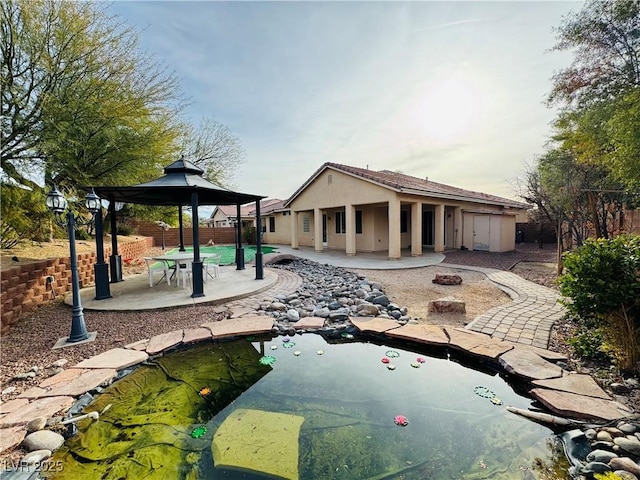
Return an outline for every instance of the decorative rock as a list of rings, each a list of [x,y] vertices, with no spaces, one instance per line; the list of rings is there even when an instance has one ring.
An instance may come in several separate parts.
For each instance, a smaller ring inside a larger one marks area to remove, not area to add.
[[[48,430],[41,430],[30,434],[23,440],[22,444],[25,449],[29,451],[46,450],[54,451],[64,444],[64,437],[58,433]]]
[[[68,360],[63,358],[52,363],[51,367],[64,367],[68,362]]]
[[[16,374],[13,378],[15,380],[24,380],[28,379],[35,378],[36,374],[35,372],[31,371],[28,372]]]
[[[287,310],[287,306],[283,303],[279,302],[272,302],[268,308],[269,311],[285,311]]]
[[[459,275],[437,274],[431,283],[442,285],[459,285],[462,283],[462,279]]]
[[[44,429],[47,423],[47,418],[43,417],[37,417],[32,420],[28,422],[26,426],[26,430],[28,433],[32,433]]]
[[[313,315],[319,317],[324,318],[328,318],[330,314],[330,312],[329,308],[325,307],[320,308],[313,311]]]
[[[288,309],[286,315],[287,315],[287,319],[291,322],[297,322],[300,318],[300,316],[297,310],[293,309]]]
[[[5,389],[0,393],[3,395],[7,395],[12,393],[17,390],[15,386],[11,386]]]
[[[610,467],[615,470],[624,470],[633,474],[640,477],[640,465],[628,457],[614,457],[609,463]]]
[[[538,379],[538,380],[561,377],[562,373],[562,369],[556,365],[545,360],[535,353],[527,349],[515,348],[502,355],[499,359],[500,364],[504,367],[507,372],[521,376],[530,379]]]
[[[613,393],[618,394],[624,394],[629,393],[630,390],[628,386],[623,383],[616,382],[609,384],[609,387]]]
[[[618,429],[625,434],[632,434],[636,432],[638,428],[633,424],[631,423],[622,423],[618,425]]]
[[[584,434],[585,436],[588,440],[592,440],[596,438],[597,433],[595,429],[591,428],[586,430],[585,430]]]
[[[51,450],[44,449],[42,450],[36,450],[29,453],[22,458],[20,462],[23,465],[27,465],[38,464],[49,458],[52,454]]]
[[[428,302],[428,312],[433,313],[451,313],[462,314],[466,313],[466,306],[465,302],[457,300],[451,297],[447,297],[439,299],[433,300]]]
[[[611,467],[605,463],[597,462],[590,462],[583,467],[582,468],[581,473],[602,473],[606,472],[611,471]]]
[[[378,306],[371,303],[364,303],[357,306],[356,310],[359,316],[377,316],[380,312]]]
[[[612,436],[609,432],[602,430],[598,432],[597,431],[596,439],[600,441],[608,442],[612,442],[613,441],[613,437]]]
[[[624,437],[617,437],[613,439],[614,444],[620,447],[624,451],[636,456],[640,456],[640,440],[636,437],[631,435]]]
[[[379,305],[386,306],[390,303],[389,298],[385,295],[379,295],[374,298],[372,303]]]
[[[618,476],[621,480],[638,480],[637,476],[627,471],[621,470],[616,470],[618,471],[614,471],[614,474]]]
[[[586,458],[588,462],[594,462],[609,463],[611,459],[618,457],[618,455],[612,452],[607,451],[598,449],[599,450],[594,450],[588,454]]]

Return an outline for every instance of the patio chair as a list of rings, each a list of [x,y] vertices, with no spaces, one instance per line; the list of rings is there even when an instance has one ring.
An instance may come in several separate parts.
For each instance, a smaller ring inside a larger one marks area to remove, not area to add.
[[[143,257],[147,267],[148,271],[149,283],[150,287],[153,287],[154,277],[154,273],[163,273],[164,278],[166,278],[167,284],[170,285],[170,280],[171,270],[166,262],[159,261],[149,257]],[[161,281],[163,277],[161,277],[160,280]]]
[[[221,254],[215,254],[205,258],[203,261],[204,277],[204,282],[206,283],[209,277],[214,278],[220,278],[220,266]],[[210,270],[213,272],[211,274]]]

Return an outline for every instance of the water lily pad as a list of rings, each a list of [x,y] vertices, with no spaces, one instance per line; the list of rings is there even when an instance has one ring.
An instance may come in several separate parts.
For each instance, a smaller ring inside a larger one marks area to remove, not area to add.
[[[300,356],[301,355],[301,351],[297,350],[292,353],[296,356]]]
[[[396,358],[400,356],[399,352],[398,352],[394,350],[390,350],[386,352],[385,355],[390,358]]]
[[[201,437],[206,434],[207,430],[208,429],[204,426],[200,426],[196,428],[191,432],[191,436],[196,439]]]
[[[422,365],[418,362],[412,362],[411,365],[413,368],[420,368],[420,365]]]
[[[291,348],[295,346],[296,345],[295,342],[291,341],[287,341],[289,342],[283,344],[283,347],[286,348]]]
[[[276,357],[275,357],[271,355],[268,355],[264,356],[259,359],[259,363],[263,365],[271,365],[276,362]]]

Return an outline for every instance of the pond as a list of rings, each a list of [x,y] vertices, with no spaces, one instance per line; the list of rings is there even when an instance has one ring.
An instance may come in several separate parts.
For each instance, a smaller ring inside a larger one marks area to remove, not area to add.
[[[200,254],[217,254],[221,255],[220,264],[225,265],[235,264],[236,260],[236,247],[232,245],[215,245],[211,246],[200,246]],[[252,245],[243,245],[244,259],[246,263],[253,261],[257,251],[256,247]],[[264,255],[271,253],[277,250],[276,247],[266,245],[262,245],[261,250]],[[168,251],[167,253],[171,254],[180,252],[177,248],[175,248]],[[193,252],[193,247],[186,247],[184,251]]]
[[[551,463],[555,455],[550,429],[507,412],[505,405],[528,409],[533,401],[517,393],[491,368],[472,369],[448,357],[444,350],[430,355],[395,345],[343,339],[328,340],[314,333],[290,337],[234,340],[220,343],[208,342],[155,359],[106,388],[85,411],[100,411],[111,405],[96,422],[85,421],[52,460],[63,460],[65,469],[53,478],[238,479],[288,478],[293,479],[429,479],[433,480],[468,479],[538,479],[534,465]]]

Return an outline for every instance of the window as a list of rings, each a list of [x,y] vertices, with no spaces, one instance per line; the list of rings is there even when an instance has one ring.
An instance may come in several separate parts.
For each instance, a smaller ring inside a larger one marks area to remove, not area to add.
[[[355,214],[356,226],[356,234],[362,234],[363,232],[362,217],[362,211],[360,210],[356,210]]]
[[[304,215],[303,218],[303,232],[305,233],[309,233],[310,231],[310,220],[308,215]]]
[[[274,232],[276,231],[275,226],[275,217],[271,216],[269,218],[269,231],[273,233]]]
[[[401,233],[407,233],[408,231],[408,213],[410,213],[406,210],[401,210]]]
[[[341,211],[339,211],[335,213],[335,218],[336,228],[335,230],[336,234],[345,234],[346,232],[346,216],[345,212]]]

